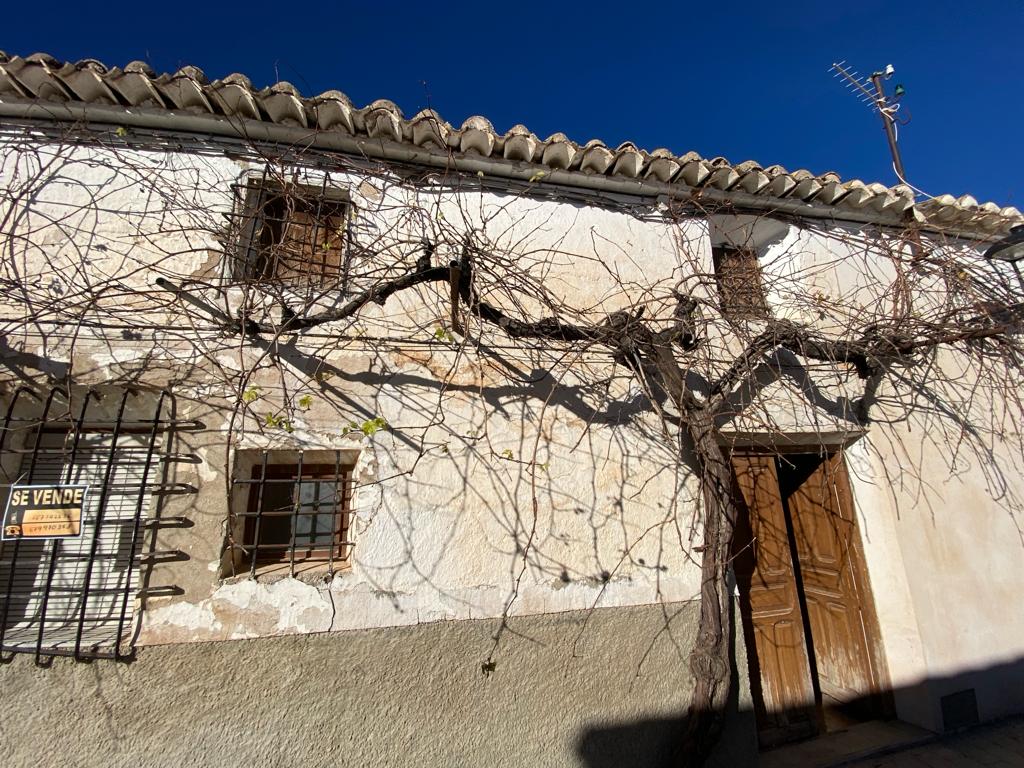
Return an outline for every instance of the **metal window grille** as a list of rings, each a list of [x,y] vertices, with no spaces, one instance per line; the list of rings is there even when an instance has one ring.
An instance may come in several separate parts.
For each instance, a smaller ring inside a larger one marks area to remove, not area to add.
[[[285,185],[268,178],[265,170],[262,178],[234,186],[237,198],[234,226],[238,255],[233,277],[244,281],[275,282],[293,288],[321,289],[340,284],[343,290],[347,282],[350,258],[349,201],[337,191],[329,188],[327,175],[320,189],[296,184]]]
[[[88,485],[78,538],[39,540],[17,538],[0,542],[0,647],[5,652],[31,652],[37,656],[69,655],[78,658],[125,658],[131,655],[134,600],[140,585],[140,563],[153,494],[167,490],[163,464],[171,431],[177,423],[165,417],[170,398],[165,394],[141,396],[125,391],[100,406],[100,397],[91,390],[73,399],[66,390],[53,389],[44,397],[22,388],[14,393],[4,415],[0,435],[0,455],[4,460],[3,502],[13,485]],[[28,405],[30,416],[16,416],[20,406]]]
[[[721,310],[726,316],[736,319],[763,319],[768,317],[769,311],[757,255],[752,250],[721,247],[715,247],[713,251],[714,268],[719,291]]]
[[[270,454],[263,451],[252,467],[250,477],[236,477],[233,481],[235,518],[228,541],[233,572],[248,570],[250,577],[265,569],[286,568],[291,575],[310,567],[326,567],[329,574],[348,564],[352,547],[349,534],[353,489],[352,464],[343,462],[341,451],[334,451],[334,462],[310,463],[302,452],[290,453],[288,463],[270,462]]]

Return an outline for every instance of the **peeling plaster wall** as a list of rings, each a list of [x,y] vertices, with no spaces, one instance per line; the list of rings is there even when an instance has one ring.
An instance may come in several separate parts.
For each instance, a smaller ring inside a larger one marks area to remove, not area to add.
[[[515,618],[495,652],[493,672],[484,676],[480,666],[494,647],[495,621],[442,622],[423,626],[230,642],[170,645],[141,649],[135,663],[82,665],[59,657],[49,669],[37,668],[26,656],[0,666],[5,716],[0,723],[0,762],[6,766],[68,766],[72,768],[178,768],[250,765],[265,766],[516,766],[602,768],[627,765],[643,768],[668,764],[679,736],[691,683],[682,649],[689,647],[697,610],[696,603]],[[739,699],[731,705],[725,732],[712,766],[756,765],[756,739],[745,673],[740,675]],[[742,639],[736,653],[743,664]]]
[[[188,517],[193,527],[158,533],[158,547],[180,549],[189,559],[152,568],[151,585],[183,588],[183,596],[148,599],[139,638],[142,644],[251,637],[261,635],[403,625],[432,621],[518,615],[690,599],[698,592],[698,571],[677,548],[661,552],[674,497],[683,505],[693,492],[690,478],[659,474],[661,461],[642,448],[643,437],[619,426],[588,435],[586,425],[553,424],[551,438],[543,440],[545,470],[531,478],[529,468],[501,456],[507,450],[520,457],[538,435],[522,405],[509,400],[505,414],[486,416],[489,447],[485,452],[450,436],[451,448],[420,455],[403,440],[402,425],[417,419],[414,386],[375,389],[373,397],[393,429],[359,440],[316,428],[318,414],[308,414],[293,434],[270,444],[281,450],[308,435],[304,448],[335,448],[358,454],[352,535],[355,545],[351,566],[327,579],[322,571],[285,579],[280,576],[220,578],[227,505],[222,432],[210,431],[180,437],[202,463],[176,466],[175,481],[195,486],[197,493],[165,500],[163,515]],[[446,403],[448,425],[456,421],[475,400]],[[532,533],[535,556],[526,569],[516,544],[523,547]],[[262,441],[243,437],[240,450],[254,449]],[[211,425],[217,413],[188,412]],[[573,443],[585,436],[587,448],[572,450]],[[403,470],[415,460],[416,472],[410,478]]]
[[[264,350],[223,334],[165,297],[158,311],[139,298],[144,320],[178,323],[182,336],[153,332],[105,339],[84,329],[72,349],[59,335],[10,334],[8,345],[53,367],[69,366],[81,385],[134,375],[144,386],[173,388],[179,418],[201,420],[203,430],[177,435],[175,449],[191,459],[171,466],[169,480],[194,486],[197,493],[163,499],[160,514],[186,517],[191,527],[160,532],[158,548],[179,550],[184,559],[153,568],[149,584],[181,589],[182,595],[148,599],[138,635],[142,656],[183,664],[236,646],[185,649],[155,645],[383,627],[431,633],[449,625],[411,627],[443,620],[535,615],[693,599],[700,575],[688,552],[696,491],[694,478],[670,456],[638,389],[604,357],[574,360],[587,374],[544,377],[553,357],[428,344],[434,328],[445,325],[449,304],[435,293],[422,292],[367,311],[354,332],[368,336],[399,321],[422,336],[402,349],[355,345],[321,354],[316,347],[285,340],[286,375],[257,364]],[[1024,494],[1011,454],[997,446],[1002,478],[993,484],[973,462],[951,468],[942,451],[956,436],[931,443],[927,422],[906,430],[879,419],[851,452],[855,492],[886,653],[901,715],[932,728],[940,724],[937,699],[963,681],[978,689],[983,718],[1024,707],[998,680],[971,672],[1024,659],[1024,617],[1013,609],[1024,586],[1019,500]],[[651,274],[669,286],[697,271],[711,273],[711,245],[730,244],[756,248],[769,283],[768,302],[778,310],[787,300],[772,286],[797,274],[822,301],[842,293],[874,301],[863,255],[894,244],[844,225],[802,231],[787,223],[734,216],[675,221],[658,214],[634,216],[596,204],[517,197],[486,190],[445,194],[386,183],[347,171],[331,179],[351,192],[364,235],[388,230],[402,206],[419,205],[438,229],[460,217],[524,259],[550,259],[545,286],[598,316],[629,301],[620,284],[639,284]],[[220,266],[214,231],[176,235],[180,212],[124,169],[126,161],[149,168],[153,177],[189,192],[188,206],[217,218],[232,211],[231,186],[255,167],[215,151],[204,155],[62,148],[71,167],[38,200],[40,207],[64,218],[63,227],[39,229],[23,269],[44,253],[59,264],[86,263],[97,272],[124,267],[130,288],[151,289],[151,263],[180,278],[211,276]],[[229,480],[236,464],[229,450],[287,449],[342,450],[358,456],[352,567],[328,579],[222,579]],[[736,398],[783,434],[813,444],[824,433],[841,443],[859,428],[847,411],[806,406],[799,378],[781,378],[759,392],[739,393]],[[283,378],[290,390],[313,394],[313,405],[294,414],[291,433],[263,429],[259,416],[283,403]],[[239,396],[228,384],[249,370],[260,397],[248,417],[232,422]],[[815,383],[837,403],[858,384],[850,373],[828,373]],[[364,439],[343,426],[379,415],[391,429]],[[585,387],[607,374],[610,408]],[[869,260],[875,277],[890,278],[885,258]],[[520,553],[526,540],[537,555],[524,570]],[[757,427],[740,417],[729,427],[738,435]],[[785,315],[791,320],[820,322],[815,312]],[[76,225],[91,233],[85,241],[67,235]],[[913,478],[893,482],[902,461]],[[319,171],[303,169],[305,183],[316,183]],[[51,288],[56,298],[68,287],[57,280]],[[673,513],[685,532],[680,548]],[[3,178],[15,178],[6,155]],[[723,351],[740,351],[716,335]]]
[[[71,365],[73,380],[83,385],[124,378],[173,391],[178,418],[201,422],[202,430],[177,433],[167,479],[196,492],[161,498],[160,515],[185,518],[188,526],[158,531],[150,546],[180,555],[146,573],[148,588],[171,588],[181,594],[146,598],[136,639],[141,645],[362,628],[685,600],[698,595],[699,569],[679,546],[674,517],[694,540],[695,479],[676,463],[675,447],[659,439],[660,424],[627,374],[612,369],[608,355],[586,355],[576,361],[586,372],[544,376],[559,354],[524,354],[506,347],[491,352],[418,344],[447,319],[448,304],[433,291],[394,297],[385,308],[368,306],[356,325],[355,334],[409,335],[409,345],[379,348],[370,343],[323,351],[316,341],[288,340],[281,371],[265,365],[263,347],[226,336],[195,308],[176,306],[172,294],[151,291],[159,273],[180,281],[217,272],[218,230],[233,207],[231,186],[260,167],[221,155],[128,150],[118,155],[93,147],[51,147],[45,150],[59,172],[34,200],[35,217],[24,225],[41,233],[24,252],[27,271],[49,260],[101,274],[125,272],[125,284],[141,293],[139,320],[184,328],[181,336],[157,329],[107,338],[85,327],[70,346],[61,334],[11,339],[35,354]],[[672,282],[711,263],[706,222],[635,216],[607,207],[481,191],[450,194],[341,170],[331,174],[331,184],[351,193],[361,237],[381,237],[378,248],[408,251],[409,225],[401,219],[414,204],[442,229],[448,220],[479,229],[495,249],[507,248],[527,263],[551,261],[544,286],[601,315],[635,299],[619,283],[640,285],[648,272]],[[229,504],[230,479],[239,475],[239,453],[263,450],[340,450],[357,457],[352,565],[329,579],[323,572],[293,578],[225,579],[224,545]],[[293,410],[288,431],[263,425],[263,415],[285,406],[291,393],[311,395],[311,405]],[[391,428],[366,439],[345,426],[380,416]],[[234,417],[241,395],[233,388],[242,377],[257,399],[240,419]],[[319,186],[325,175],[316,168],[299,168],[299,182]],[[608,377],[608,394],[595,392],[591,380]],[[62,228],[47,224],[43,214],[62,218]],[[234,288],[227,298],[235,308],[242,295]]]

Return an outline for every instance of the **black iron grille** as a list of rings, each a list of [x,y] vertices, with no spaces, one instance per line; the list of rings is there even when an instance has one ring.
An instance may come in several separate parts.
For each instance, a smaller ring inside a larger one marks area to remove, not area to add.
[[[254,577],[259,569],[286,571],[293,576],[297,570],[326,567],[328,574],[348,564],[352,544],[349,540],[352,489],[352,464],[343,462],[341,452],[316,452],[319,456],[332,455],[331,461],[310,461],[304,452],[274,452],[275,458],[272,462],[267,451],[255,455],[243,451],[241,458],[254,459],[250,470],[244,461],[240,462],[233,483],[233,519],[228,538],[229,574],[247,570]]]
[[[70,655],[79,658],[124,658],[132,653],[133,639],[130,635],[136,594],[140,585],[140,563],[145,535],[144,527],[156,494],[166,489],[164,465],[170,435],[176,423],[165,416],[169,399],[166,394],[121,392],[103,397],[90,390],[76,396],[58,388],[43,396],[23,388],[14,393],[3,418],[0,447],[4,470],[1,499],[6,503],[11,486],[88,485],[82,512],[79,537],[44,539],[16,538],[0,542],[0,646],[4,652],[31,652],[39,656]]]

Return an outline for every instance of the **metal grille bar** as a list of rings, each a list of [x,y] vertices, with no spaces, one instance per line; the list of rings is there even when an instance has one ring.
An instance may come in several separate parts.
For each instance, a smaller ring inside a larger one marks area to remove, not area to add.
[[[232,482],[234,520],[229,529],[228,546],[233,573],[241,564],[253,579],[262,566],[279,566],[294,575],[298,566],[326,566],[332,574],[340,564],[347,564],[352,546],[348,536],[352,494],[352,465],[343,462],[340,450],[335,452],[331,463],[311,463],[301,450],[288,454],[288,463],[269,463],[269,454],[264,450],[251,467],[251,477],[235,477]]]
[[[222,242],[227,253],[233,254],[234,268],[228,271],[228,278],[245,281],[276,281],[292,290],[305,290],[315,294],[327,287],[347,294],[351,259],[351,202],[346,195],[333,189],[330,174],[325,174],[317,186],[286,182],[274,178],[266,165],[261,174],[232,184],[235,208],[225,215],[229,223],[229,234]],[[335,239],[323,233],[334,233],[336,228],[340,238]],[[337,227],[327,226],[333,220]]]

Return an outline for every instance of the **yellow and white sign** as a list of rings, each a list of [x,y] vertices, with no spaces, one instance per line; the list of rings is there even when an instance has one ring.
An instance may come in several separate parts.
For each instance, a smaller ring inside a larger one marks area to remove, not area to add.
[[[3,540],[71,538],[80,536],[85,499],[88,485],[14,485],[4,513],[1,536]]]

